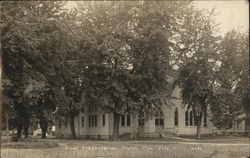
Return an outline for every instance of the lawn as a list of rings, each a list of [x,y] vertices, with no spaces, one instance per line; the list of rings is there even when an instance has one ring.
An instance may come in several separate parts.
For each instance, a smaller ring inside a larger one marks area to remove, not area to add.
[[[10,142],[7,146],[7,142],[2,142],[2,158],[194,158],[210,158],[214,157],[219,158],[245,158],[249,156],[249,151],[248,138],[244,138],[238,137],[236,138],[232,137],[230,138],[221,138],[207,139],[203,139],[201,142],[197,141],[183,141],[179,139],[155,140],[144,140],[124,141],[114,142],[110,141],[84,140],[74,140],[52,139],[43,140],[39,139],[32,139],[28,141],[16,142]],[[213,143],[217,140],[218,143]],[[237,140],[235,144],[234,139]],[[211,142],[208,140],[212,140]]]

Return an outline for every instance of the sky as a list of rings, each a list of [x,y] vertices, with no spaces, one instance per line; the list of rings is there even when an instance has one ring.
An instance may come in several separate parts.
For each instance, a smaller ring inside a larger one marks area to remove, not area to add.
[[[215,12],[220,14],[215,17],[216,22],[220,23],[220,25],[221,33],[224,34],[228,31],[235,28],[240,28],[240,30],[245,32],[249,30],[249,2],[246,0],[230,0],[226,1],[226,0],[215,1],[211,0],[212,1],[199,0],[194,1],[194,6],[201,8],[209,9],[210,11],[214,6],[215,8]]]
[[[214,7],[215,7],[215,13],[219,13],[215,18],[216,22],[220,23],[220,26],[219,24],[221,35],[222,35],[232,29],[237,28],[244,32],[249,30],[249,2],[246,0],[217,0],[219,1],[211,0],[194,0],[194,5],[199,8],[204,8],[210,10]],[[75,6],[74,1],[70,1],[69,3],[68,1],[68,6]]]

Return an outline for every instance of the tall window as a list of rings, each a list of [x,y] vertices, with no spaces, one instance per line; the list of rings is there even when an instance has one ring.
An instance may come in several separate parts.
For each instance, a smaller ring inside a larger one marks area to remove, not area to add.
[[[89,115],[89,126],[92,127],[96,127],[97,125],[97,115]]]
[[[144,126],[145,125],[145,121],[144,116],[143,114],[139,114],[138,125],[140,126]]]
[[[125,126],[125,115],[121,115],[121,126]]]
[[[176,107],[175,111],[175,115],[174,119],[175,117],[175,123],[174,121],[175,126],[178,126],[178,109]]]
[[[123,127],[126,126],[130,126],[131,124],[131,118],[130,114],[123,114],[125,115],[121,115],[121,124],[119,124]]]
[[[155,125],[158,126],[163,126],[164,124],[164,119],[163,115],[164,117],[162,110],[161,109],[156,113],[155,120]]]
[[[204,114],[203,125],[206,126],[207,126],[207,117],[206,113]]]
[[[246,130],[249,130],[250,128],[250,122],[248,117],[246,120]]]
[[[82,116],[82,121],[81,124],[83,128],[84,125],[84,116]]]
[[[84,113],[85,111],[83,107],[81,109],[81,113]]]
[[[103,114],[103,126],[105,126],[105,114]]]
[[[65,123],[65,128],[67,128],[68,124],[68,120],[66,118]]]
[[[159,124],[159,119],[157,118],[155,118],[155,125],[158,126]]]
[[[94,125],[96,128],[97,124],[97,115],[94,115],[95,120]]]
[[[93,126],[92,125],[92,115],[89,115],[88,117],[89,127]]]
[[[89,106],[89,113],[92,113],[97,112],[97,108],[96,104],[92,104],[90,105]]]
[[[89,115],[89,120],[88,118],[89,123],[89,127],[97,127],[97,114],[94,114],[97,112],[97,108],[96,104],[90,104],[88,108],[88,110],[90,114]]]
[[[131,124],[131,118],[130,114],[127,114],[127,126],[130,126]]]
[[[194,112],[190,111],[189,118],[189,125],[192,126],[193,126],[193,113]]]
[[[138,123],[139,126],[144,126],[145,125],[145,121],[144,118],[139,118]]]
[[[188,117],[188,111],[186,111],[185,114],[185,125],[188,126],[188,120],[189,122]]]

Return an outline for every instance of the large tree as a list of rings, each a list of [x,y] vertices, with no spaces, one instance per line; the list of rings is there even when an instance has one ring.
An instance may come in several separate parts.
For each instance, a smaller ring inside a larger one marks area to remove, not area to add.
[[[236,30],[232,30],[226,34],[221,43],[222,47],[222,51],[220,53],[221,60],[221,64],[218,75],[216,80],[217,84],[214,90],[215,91],[214,96],[213,102],[211,107],[213,116],[212,120],[214,124],[217,128],[223,130],[226,134],[226,130],[231,128],[236,118],[241,114],[246,114],[246,119],[249,118],[249,96],[247,87],[248,79],[248,72],[246,68],[249,64],[249,58],[248,56],[249,52],[248,33],[242,33]]]
[[[173,48],[173,55],[175,59],[173,64],[178,71],[178,76],[176,80],[176,84],[181,90],[181,96],[183,101],[183,105],[189,109],[192,109],[194,113],[194,117],[197,122],[197,138],[200,138],[201,124],[202,117],[206,114],[211,96],[213,95],[213,89],[218,72],[219,64],[219,54],[220,50],[219,43],[220,37],[216,35],[216,25],[213,20],[213,11],[209,12],[205,10],[200,10],[192,7],[185,9],[184,15],[185,18],[182,19],[176,27],[180,31],[177,31],[177,35],[172,39],[177,42],[176,43]]]
[[[20,137],[22,128],[24,127],[26,137],[28,133],[29,122],[32,115],[32,107],[36,105],[41,98],[41,95],[45,90],[46,85],[52,84],[48,80],[48,74],[54,71],[49,71],[50,65],[48,60],[52,56],[53,52],[47,53],[46,48],[50,48],[49,39],[55,35],[56,31],[55,24],[61,12],[62,2],[2,2],[3,9],[1,16],[2,19],[1,24],[1,38],[3,58],[3,76],[6,81],[10,81],[10,84],[4,86],[4,95],[13,100],[13,108],[16,114],[14,119],[16,119],[16,125],[18,129],[18,137]]]
[[[172,3],[164,2],[102,2],[92,2],[88,4],[79,6],[82,13],[81,21],[81,25],[84,29],[89,37],[89,47],[93,47],[86,53],[84,75],[84,83],[86,103],[99,105],[103,111],[113,113],[114,120],[113,133],[113,139],[117,140],[119,136],[119,123],[120,115],[127,113],[135,114],[142,113],[147,117],[153,116],[161,106],[165,105],[171,94],[171,87],[168,81],[168,77],[172,76],[172,69],[170,66],[170,52],[169,47],[171,43],[168,40],[171,34],[170,29],[171,14],[170,10],[174,10],[171,6]]]
[[[30,100],[28,99],[29,94],[27,89],[29,85],[29,81],[33,80],[32,79],[30,74],[35,73],[30,67],[27,61],[27,57],[30,57],[30,53],[37,45],[37,41],[32,37],[33,32],[26,30],[28,28],[24,26],[29,24],[27,19],[24,19],[25,14],[27,14],[29,4],[24,3],[12,2],[3,2],[3,14],[1,14],[2,18],[4,22],[1,23],[1,37],[3,57],[3,77],[11,82],[10,86],[4,90],[4,94],[13,100],[14,104],[14,108],[18,117],[16,122],[18,130],[18,135],[20,138],[21,130],[23,127],[27,130],[31,114],[30,113],[28,105]]]

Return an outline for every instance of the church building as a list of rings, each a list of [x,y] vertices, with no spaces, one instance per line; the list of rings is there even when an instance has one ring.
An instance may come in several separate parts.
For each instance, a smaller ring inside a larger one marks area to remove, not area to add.
[[[120,119],[119,136],[128,135],[132,138],[137,137],[165,137],[168,135],[173,135],[177,136],[182,135],[195,135],[197,130],[197,122],[191,109],[188,109],[182,106],[182,101],[180,97],[180,89],[175,89],[172,94],[173,98],[171,101],[174,105],[173,107],[166,106],[162,108],[162,112],[153,118],[149,120],[145,120],[144,118],[140,117],[133,116],[129,114],[122,115]],[[94,139],[110,139],[113,134],[113,113],[100,113],[95,106],[91,106],[91,107],[82,111],[75,119],[75,130],[77,138]],[[69,121],[60,122],[58,119],[56,122],[56,137],[61,138],[70,138],[71,136]],[[202,120],[201,129],[201,134],[212,134],[213,128],[212,122],[210,121],[211,117],[208,109],[207,115],[203,116]],[[88,113],[84,113],[87,109]]]

